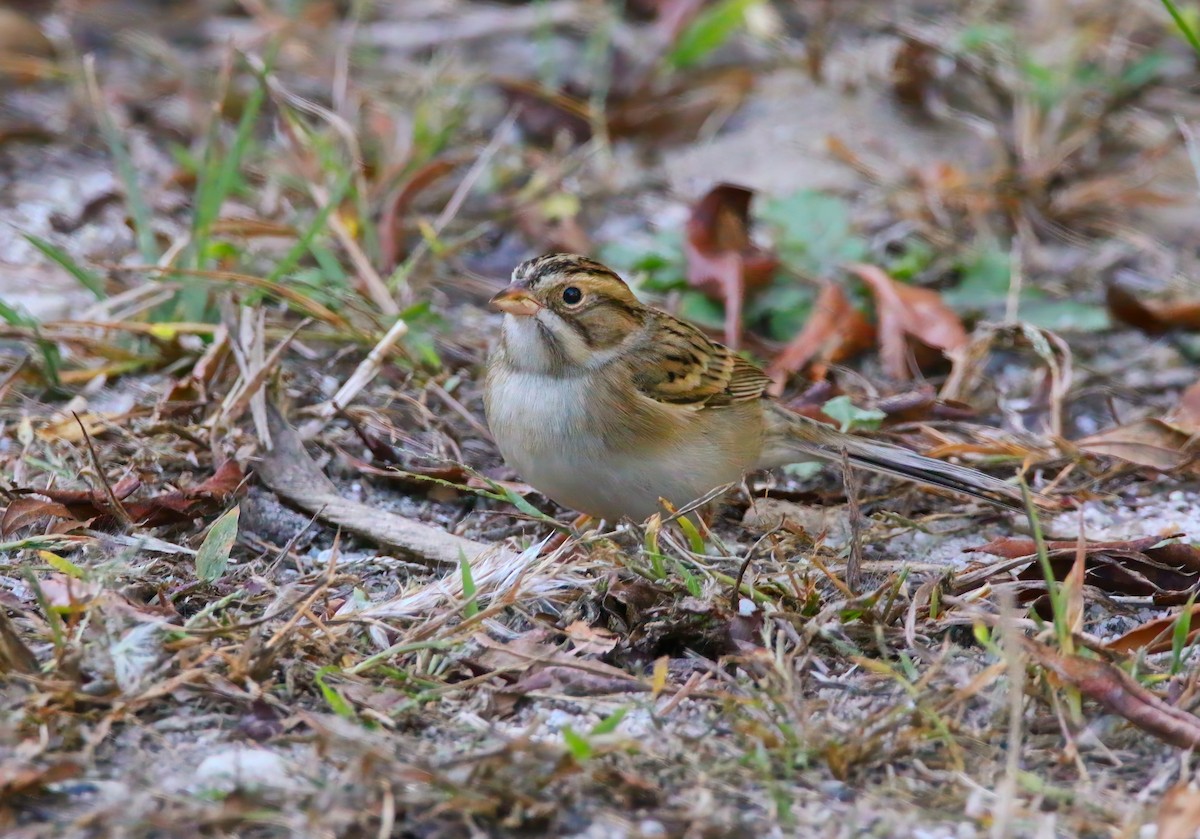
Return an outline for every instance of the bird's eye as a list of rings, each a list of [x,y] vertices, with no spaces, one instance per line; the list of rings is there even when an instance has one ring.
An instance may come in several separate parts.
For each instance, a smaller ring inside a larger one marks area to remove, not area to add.
[[[583,293],[578,287],[570,286],[563,290],[562,295],[562,300],[568,305],[575,305],[582,301],[583,297]]]

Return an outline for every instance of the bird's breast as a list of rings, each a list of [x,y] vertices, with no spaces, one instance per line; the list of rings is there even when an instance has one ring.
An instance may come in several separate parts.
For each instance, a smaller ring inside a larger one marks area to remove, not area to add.
[[[485,403],[491,431],[506,461],[532,486],[564,506],[612,521],[625,516],[640,520],[660,509],[660,496],[680,506],[720,485],[739,479],[754,463],[761,448],[762,428],[761,409],[756,405],[700,412],[655,403],[635,391],[624,394],[598,376],[562,378],[504,368],[490,370]]]

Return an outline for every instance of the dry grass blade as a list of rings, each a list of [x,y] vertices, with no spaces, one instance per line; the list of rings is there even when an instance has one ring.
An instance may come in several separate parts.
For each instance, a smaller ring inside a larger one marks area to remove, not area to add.
[[[474,596],[479,603],[514,602],[525,599],[538,600],[562,591],[592,583],[590,579],[563,567],[562,559],[575,545],[565,545],[556,551],[543,555],[544,542],[537,542],[518,554],[496,551],[480,554],[472,560],[470,574],[474,587]],[[437,614],[450,603],[462,601],[467,597],[461,565],[457,570],[443,578],[420,585],[389,600],[369,606],[352,614],[380,619],[415,619]]]
[[[324,419],[329,419],[345,409],[361,391],[365,387],[377,376],[388,354],[399,340],[408,333],[407,322],[398,318],[388,331],[373,348],[332,398],[317,408],[317,415]]]
[[[268,426],[272,440],[272,448],[259,463],[258,474],[263,483],[283,498],[327,523],[378,543],[397,548],[416,561],[443,567],[457,566],[463,556],[472,562],[482,555],[494,553],[512,560],[514,555],[505,549],[452,535],[440,529],[423,524],[343,498],[305,450],[297,435],[269,402],[267,408]]]

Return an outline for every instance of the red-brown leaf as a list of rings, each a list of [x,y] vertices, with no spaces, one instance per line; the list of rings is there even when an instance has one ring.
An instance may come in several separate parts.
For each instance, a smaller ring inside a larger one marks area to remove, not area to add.
[[[802,330],[790,341],[769,366],[768,373],[778,382],[788,374],[798,372],[811,363],[810,375],[815,380],[825,379],[829,365],[844,361],[874,345],[875,329],[863,314],[851,304],[843,289],[835,283],[826,283],[814,304],[812,313]]]
[[[870,288],[876,302],[881,360],[887,373],[895,379],[904,380],[911,378],[910,359],[911,341],[945,353],[966,346],[968,337],[960,319],[942,300],[936,292],[896,282],[877,266],[856,264],[848,267]]]
[[[1173,706],[1143,687],[1121,669],[1109,663],[1076,655],[1066,655],[1022,636],[1020,641],[1033,660],[1056,676],[1108,710],[1125,718],[1141,729],[1176,747],[1194,749],[1200,746],[1200,718]]]
[[[1173,636],[1175,625],[1182,613],[1182,609],[1172,613],[1146,622],[1105,644],[1105,649],[1121,653],[1129,653],[1143,650],[1148,653],[1157,653],[1169,651],[1173,648]],[[1186,641],[1189,646],[1200,633],[1200,604],[1193,604],[1190,610],[1190,625]]]
[[[1171,302],[1147,301],[1119,285],[1113,284],[1108,287],[1106,294],[1107,307],[1115,319],[1133,326],[1151,335],[1161,334],[1173,329],[1200,330],[1200,301],[1177,301]]]
[[[720,184],[708,192],[694,207],[686,228],[684,250],[687,261],[687,276],[689,283],[725,305],[725,342],[734,349],[740,344],[742,306],[747,295],[770,281],[779,264],[777,258],[754,244],[751,239],[749,209],[753,194],[751,190],[731,184]]]

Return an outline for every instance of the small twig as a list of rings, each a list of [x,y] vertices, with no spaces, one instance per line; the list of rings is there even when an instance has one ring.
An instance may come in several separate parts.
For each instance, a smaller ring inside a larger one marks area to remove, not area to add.
[[[845,583],[856,596],[860,590],[863,561],[863,520],[860,503],[860,486],[858,473],[851,467],[847,452],[844,448],[841,455],[844,487],[846,492],[848,517],[851,530],[850,549],[845,572]]]
[[[72,414],[80,428],[90,454],[90,459],[108,499],[113,508],[115,514],[125,526],[129,526],[133,523],[131,517],[117,498],[105,476],[100,459],[85,425],[77,413],[72,410]]]
[[[490,442],[494,442],[493,436],[488,428],[484,425],[463,405],[441,386],[434,382],[430,382],[426,390],[433,394],[468,423],[479,436]]]
[[[385,335],[381,338],[332,398],[317,408],[317,415],[324,419],[328,419],[346,408],[359,392],[377,376],[387,356],[398,341],[408,333],[407,323],[402,319],[397,319]]]

